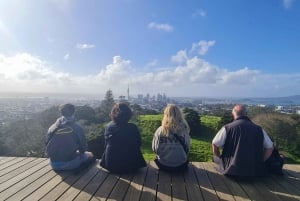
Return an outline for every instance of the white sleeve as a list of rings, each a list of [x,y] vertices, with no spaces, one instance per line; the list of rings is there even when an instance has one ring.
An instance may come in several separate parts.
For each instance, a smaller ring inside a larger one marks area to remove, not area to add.
[[[223,147],[224,143],[225,145],[226,136],[227,136],[225,127],[223,126],[219,131],[214,138],[212,142],[212,144],[216,145],[218,147]]]
[[[264,129],[262,129],[264,137],[264,139],[263,144],[264,148],[272,148],[273,147],[273,143],[267,133]]]

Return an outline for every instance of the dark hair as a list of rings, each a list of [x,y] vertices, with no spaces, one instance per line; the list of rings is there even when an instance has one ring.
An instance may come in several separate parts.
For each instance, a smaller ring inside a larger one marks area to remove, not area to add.
[[[64,104],[59,107],[59,108],[61,115],[66,117],[70,117],[74,114],[75,110],[75,109],[74,105],[67,103],[69,104]]]
[[[127,123],[130,119],[132,115],[132,112],[128,105],[125,103],[116,103],[113,107],[111,111],[110,116],[112,120],[113,121],[118,124]]]

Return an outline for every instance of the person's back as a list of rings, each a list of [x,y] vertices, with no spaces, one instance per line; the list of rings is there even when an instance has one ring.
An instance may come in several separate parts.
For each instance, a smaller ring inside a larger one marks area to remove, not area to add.
[[[132,114],[130,108],[126,104],[122,103],[116,103],[113,108],[111,114],[112,121],[106,126],[104,137],[105,137],[105,148],[104,153],[101,160],[100,165],[111,172],[116,173],[128,173],[133,172],[138,169],[147,165],[143,157],[140,149],[141,147],[141,138],[140,133],[136,125],[128,122]]]
[[[60,111],[62,116],[58,118],[54,124],[48,129],[46,145],[46,152],[50,159],[50,164],[54,170],[72,170],[80,167],[81,165],[85,167],[86,166],[95,160],[92,153],[87,151],[87,144],[83,129],[75,122],[74,115],[75,109],[74,105],[70,104],[65,104],[60,106]]]
[[[233,122],[225,126],[226,131],[227,135],[222,154],[223,167],[220,171],[224,174],[243,176],[261,176],[266,175],[266,171],[264,163],[264,155],[263,142],[264,138],[263,133],[261,128],[253,123],[246,117],[240,117]]]
[[[152,150],[156,153],[156,157],[155,162],[159,169],[167,171],[178,171],[185,170],[189,162],[188,160],[188,156],[190,145],[189,127],[183,116],[181,111],[177,106],[173,104],[169,104],[164,111],[164,116],[162,121],[162,125],[157,129],[154,135],[152,142]]]
[[[219,131],[214,138],[212,142],[213,153],[219,164],[219,170],[222,174],[236,176],[264,176],[268,174],[265,166],[264,162],[271,154],[273,150],[273,144],[266,132],[259,126],[255,124],[247,117],[246,112],[245,106],[241,105],[236,105],[233,109],[232,113],[233,115],[234,121],[222,127]],[[223,148],[221,155],[219,148]]]

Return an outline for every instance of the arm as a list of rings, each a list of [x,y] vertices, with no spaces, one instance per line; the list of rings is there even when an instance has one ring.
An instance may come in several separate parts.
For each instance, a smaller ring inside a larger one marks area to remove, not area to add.
[[[218,157],[219,159],[221,156],[220,152],[219,147],[218,147],[214,144],[212,144],[213,155]]]
[[[274,147],[270,147],[272,148],[266,148],[264,151],[264,161],[266,161],[271,155],[273,151]]]
[[[221,146],[222,148],[225,143],[226,137],[227,136],[225,127],[222,127],[219,131],[214,138],[212,142],[212,149],[214,156],[218,157],[219,158],[221,157],[220,148]]]
[[[272,153],[274,148],[273,143],[267,133],[264,129],[262,129],[264,137],[264,143],[263,141],[264,151],[264,161],[265,161],[270,157]]]

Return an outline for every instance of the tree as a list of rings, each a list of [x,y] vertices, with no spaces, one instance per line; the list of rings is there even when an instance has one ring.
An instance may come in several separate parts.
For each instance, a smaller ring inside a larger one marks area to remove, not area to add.
[[[109,89],[106,93],[104,100],[101,103],[99,108],[97,108],[96,113],[96,115],[99,121],[102,123],[110,121],[110,117],[109,115],[112,108],[115,102],[114,99],[113,93],[111,89]]]
[[[75,118],[78,122],[80,120],[84,120],[85,122],[85,124],[89,125],[93,123],[96,123],[96,115],[95,110],[91,107],[86,105],[84,106],[77,106],[75,110]]]
[[[298,145],[297,144],[297,132],[296,127],[297,123],[291,116],[277,113],[272,113],[274,114],[260,114],[256,116],[252,119],[255,123],[263,127],[267,132],[270,136],[277,147],[286,151],[290,152],[294,154],[299,154],[299,150],[297,150]]]
[[[193,137],[194,136],[200,135],[200,117],[197,111],[194,110],[189,108],[184,108],[183,111],[185,118],[190,128],[190,133]]]

